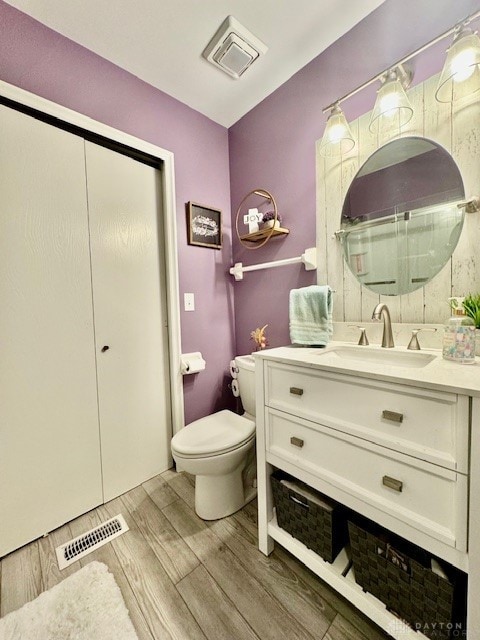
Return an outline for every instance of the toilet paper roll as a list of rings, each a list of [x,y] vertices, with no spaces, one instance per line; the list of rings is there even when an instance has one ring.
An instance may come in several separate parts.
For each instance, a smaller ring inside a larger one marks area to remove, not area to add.
[[[236,379],[238,374],[238,370],[236,365],[235,360],[231,360],[229,366],[231,378]]]
[[[184,375],[197,373],[204,370],[206,366],[206,363],[202,356],[200,352],[195,352],[188,354],[183,354],[181,358],[181,373]]]
[[[240,394],[239,389],[238,381],[234,379],[235,380],[232,380],[231,386],[232,392],[234,397],[239,397]]]

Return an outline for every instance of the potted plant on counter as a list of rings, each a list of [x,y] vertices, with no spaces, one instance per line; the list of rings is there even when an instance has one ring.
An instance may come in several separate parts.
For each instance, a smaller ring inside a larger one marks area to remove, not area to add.
[[[474,321],[476,329],[476,343],[475,352],[476,356],[480,356],[480,294],[476,294],[474,295],[470,294],[463,300],[463,305],[465,313],[468,316]]]

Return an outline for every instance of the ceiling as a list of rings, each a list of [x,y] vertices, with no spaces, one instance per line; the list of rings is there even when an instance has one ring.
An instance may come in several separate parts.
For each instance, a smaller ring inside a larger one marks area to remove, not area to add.
[[[6,0],[9,4],[28,14],[37,20],[177,99],[222,125],[229,127],[383,2],[377,0],[202,0],[67,0]],[[235,80],[217,69],[201,57],[202,52],[227,15],[232,15],[268,46],[268,50],[239,80]]]

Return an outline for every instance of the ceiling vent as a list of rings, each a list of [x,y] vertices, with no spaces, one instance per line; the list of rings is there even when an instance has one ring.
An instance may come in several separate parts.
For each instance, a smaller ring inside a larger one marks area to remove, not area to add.
[[[208,61],[235,79],[239,79],[242,74],[262,55],[266,53],[268,47],[243,26],[232,16],[228,16],[222,24],[202,54]]]

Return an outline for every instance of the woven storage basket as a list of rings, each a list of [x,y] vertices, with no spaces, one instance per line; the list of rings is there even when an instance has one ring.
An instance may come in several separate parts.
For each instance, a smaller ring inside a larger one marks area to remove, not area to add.
[[[347,526],[346,509],[337,503],[314,491],[302,483],[281,472],[275,472],[271,477],[273,496],[277,517],[278,525],[328,562],[333,562],[340,550],[344,547],[347,540]],[[280,483],[283,479],[295,484],[299,490],[305,489],[310,493],[316,493],[329,508],[324,508],[295,490]]]
[[[369,522],[359,524],[349,520],[348,525],[352,558],[356,582],[366,591],[370,592],[385,604],[387,608],[410,625],[432,639],[441,640],[456,637],[465,629],[465,614],[466,580],[463,573],[449,565],[449,576],[447,580],[433,572],[430,567],[431,556],[418,547]]]

